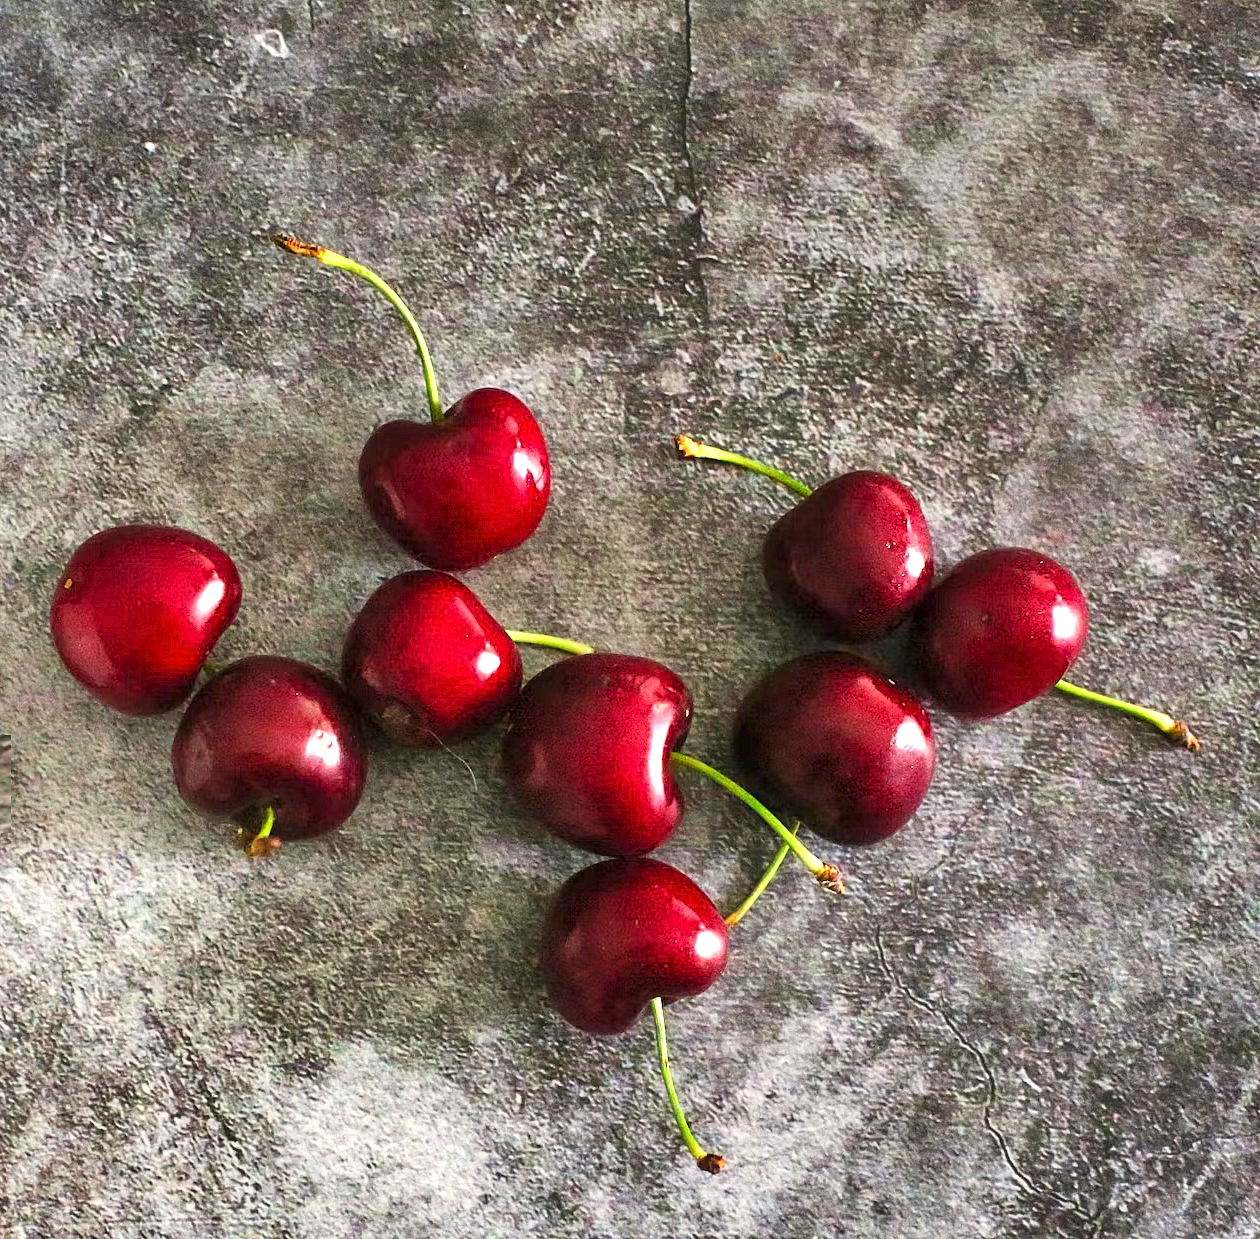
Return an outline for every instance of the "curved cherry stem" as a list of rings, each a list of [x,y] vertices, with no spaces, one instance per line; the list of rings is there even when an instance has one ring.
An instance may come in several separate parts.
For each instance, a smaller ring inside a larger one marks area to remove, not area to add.
[[[412,312],[400,295],[375,272],[347,257],[321,246],[301,241],[287,234],[273,234],[270,239],[281,248],[298,255],[313,258],[331,267],[349,272],[366,280],[385,296],[407,326],[416,344],[421,361],[430,411],[431,420],[438,423],[443,419],[444,413],[438,389],[435,369],[423,334]]]
[[[662,1000],[658,997],[651,1000],[659,1065],[675,1120],[682,1138],[699,1169],[714,1174],[719,1173],[725,1166],[724,1158],[719,1154],[707,1152],[694,1137],[688,1124],[672,1078],[663,1006]]]
[[[781,470],[748,457],[709,445],[703,444],[686,435],[675,436],[675,445],[682,456],[692,458],[710,459],[736,465],[774,480],[803,497],[809,497],[813,492],[813,488]]]
[[[788,843],[781,843],[774,856],[759,880],[741,904],[731,913],[724,918],[727,927],[733,927],[740,922],[757,901],[774,879],[790,850]],[[792,834],[796,836],[800,826],[799,822],[793,826]]]
[[[839,870],[834,866],[822,861],[799,840],[768,808],[736,782],[707,764],[687,754],[674,752],[669,759],[676,764],[702,773],[750,807],[779,834],[783,842],[809,870],[820,884],[836,893],[844,893],[843,880]]]
[[[517,644],[524,644],[556,649],[572,655],[583,655],[595,652],[593,647],[577,641],[546,634],[513,630],[506,630],[507,636]]]
[[[268,855],[280,847],[280,841],[271,837],[271,833],[275,823],[275,816],[274,809],[269,806],[265,809],[262,825],[258,831],[245,846],[246,855],[252,858],[260,858]]]
[[[1054,687],[1064,693],[1086,701],[1110,707],[1146,722],[1164,734],[1175,743],[1193,752],[1198,752],[1202,745],[1184,722],[1175,719],[1166,713],[1109,696],[1060,680]]]

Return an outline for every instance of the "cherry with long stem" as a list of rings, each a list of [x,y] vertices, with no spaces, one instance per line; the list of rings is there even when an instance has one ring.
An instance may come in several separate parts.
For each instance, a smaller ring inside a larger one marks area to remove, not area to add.
[[[402,319],[415,341],[423,370],[431,421],[442,422],[444,413],[438,389],[435,369],[426,341],[417,321],[404,300],[389,284],[373,271],[352,259],[324,247],[303,241],[286,234],[273,234],[270,239],[280,248],[300,256],[313,258],[333,268],[346,271],[364,279],[384,295]]]
[[[1200,751],[1200,743],[1186,724],[1161,711],[1132,703],[1087,689],[1065,680],[1059,680],[1052,687],[1068,695],[1118,710],[1153,726],[1175,743],[1191,751]],[[686,458],[708,459],[731,464],[770,478],[806,499],[814,492],[812,488],[784,471],[749,457],[700,442],[687,435],[677,435],[674,440],[679,453]]]
[[[703,774],[754,810],[780,837],[785,847],[791,850],[822,886],[837,893],[844,893],[843,878],[837,867],[821,860],[807,847],[760,801],[740,785],[708,764],[686,754],[673,752],[668,759],[676,765]],[[508,634],[515,642],[555,649],[573,655],[593,654],[593,647],[573,640],[540,633],[508,630]]]

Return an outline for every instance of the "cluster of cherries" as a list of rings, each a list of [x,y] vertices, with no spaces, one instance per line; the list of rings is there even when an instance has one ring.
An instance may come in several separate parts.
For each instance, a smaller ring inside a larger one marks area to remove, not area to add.
[[[663,1003],[705,991],[726,967],[728,931],[754,904],[790,851],[829,889],[843,890],[839,870],[819,859],[762,800],[715,769],[681,751],[693,715],[691,694],[675,671],[651,659],[604,652],[565,638],[505,629],[453,573],[473,568],[528,539],[543,516],[552,484],[546,443],[528,407],[506,391],[478,388],[444,412],[425,339],[407,305],[377,274],[337,253],[281,236],[278,245],[367,279],[391,301],[415,340],[423,364],[431,421],[391,421],[373,432],[359,458],[359,478],[366,506],[383,530],[427,569],[404,572],[380,585],[355,618],[344,641],[340,681],[308,663],[270,655],[249,656],[210,674],[185,709],[171,748],[176,786],[191,807],[234,822],[251,857],[328,832],[348,819],[363,793],[367,764],[363,717],[401,746],[449,746],[508,718],[501,766],[514,797],[557,837],[607,858],[564,882],[546,913],[541,963],[548,998],[564,1018],[589,1034],[620,1034],[651,1007],[666,1090],[684,1142],[702,1170],[717,1172],[724,1159],[701,1148],[688,1128],[670,1073]],[[1074,687],[1061,680],[1085,640],[1089,620],[1081,591],[1067,570],[1035,551],[1002,547],[966,559],[933,588],[933,546],[919,504],[903,485],[885,473],[850,472],[813,491],[775,468],[681,436],[683,454],[722,460],[771,476],[805,497],[769,530],[762,563],[772,593],[847,644],[876,640],[910,619],[923,686],[946,710],[965,718],[989,718],[1056,687],[1136,714],[1193,748],[1194,736],[1169,716]],[[851,653],[828,648],[793,660],[767,675],[741,702],[735,726],[735,750],[754,787],[773,805],[834,843],[869,844],[898,831],[918,809],[934,772],[935,750],[929,715],[915,696]],[[52,640],[69,672],[103,703],[134,716],[170,711],[192,695],[210,652],[237,614],[243,588],[232,558],[206,538],[172,527],[128,524],[95,534],[75,551],[61,575],[51,609]],[[672,834],[685,812],[677,767],[707,775],[756,811],[781,836],[779,851],[749,896],[726,918],[686,874],[648,856]],[[542,645],[570,654],[523,683],[520,644]]]

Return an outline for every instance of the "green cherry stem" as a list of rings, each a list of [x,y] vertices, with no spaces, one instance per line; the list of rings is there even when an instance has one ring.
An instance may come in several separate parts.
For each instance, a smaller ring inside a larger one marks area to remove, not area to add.
[[[686,435],[675,436],[675,445],[682,456],[692,458],[709,459],[733,464],[770,478],[805,498],[814,493],[812,488],[783,471],[748,457],[709,445],[703,444]]]
[[[423,334],[412,312],[400,295],[375,272],[347,257],[321,246],[301,241],[287,234],[273,234],[270,239],[279,247],[297,255],[313,258],[331,267],[349,272],[366,280],[385,296],[407,326],[416,344],[422,366],[432,422],[440,422],[444,415],[438,388],[435,369]]]
[[[739,923],[753,906],[774,879],[790,850],[788,843],[783,842],[779,846],[774,856],[759,880],[741,904],[732,912],[724,918],[727,927],[733,927]],[[795,823],[792,832],[794,836],[799,829],[799,823]]]
[[[654,1020],[657,1051],[659,1064],[673,1114],[683,1141],[699,1169],[712,1174],[718,1174],[725,1166],[724,1158],[719,1154],[706,1152],[693,1135],[687,1121],[672,1078],[663,1005],[662,1000],[658,996],[650,1001]]]
[[[265,809],[262,825],[258,831],[245,846],[245,852],[248,857],[256,859],[268,855],[280,847],[280,841],[271,837],[271,833],[275,823],[274,809],[269,806]]]
[[[1184,722],[1175,719],[1166,713],[1109,696],[1060,680],[1054,687],[1064,693],[1083,700],[1113,708],[1150,724],[1174,742],[1193,752],[1198,752],[1202,745]]]
[[[703,774],[750,807],[779,834],[783,842],[810,871],[819,884],[837,893],[844,893],[842,876],[836,867],[822,861],[811,851],[764,805],[743,787],[712,767],[687,754],[674,752],[669,759],[674,763]]]
[[[582,655],[594,653],[594,648],[581,642],[545,634],[512,630],[506,630],[508,636],[514,643],[538,646],[559,650],[572,655]]]

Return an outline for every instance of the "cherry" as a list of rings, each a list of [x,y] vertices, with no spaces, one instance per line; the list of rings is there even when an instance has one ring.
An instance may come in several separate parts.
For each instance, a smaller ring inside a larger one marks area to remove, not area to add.
[[[785,514],[772,526],[763,544],[762,567],[771,592],[785,604],[807,616],[840,641],[868,641],[886,635],[906,618],[930,588],[934,564],[930,534],[918,503],[907,487],[889,474],[855,470],[830,480]]]
[[[342,659],[342,678],[349,693],[365,713],[395,742],[415,747],[455,743],[489,727],[502,716],[521,691],[522,661],[512,638],[490,614],[467,586],[443,572],[409,571],[386,581],[371,595],[347,632]]]
[[[365,504],[378,525],[410,555],[433,568],[455,571],[476,567],[525,541],[536,530],[548,503],[552,478],[546,442],[529,408],[513,394],[492,387],[469,392],[444,413],[428,348],[415,318],[400,296],[373,271],[335,252],[279,234],[272,239],[284,249],[362,277],[384,294],[405,322],[416,343],[424,372],[431,422],[392,420],[374,431],[361,452],[358,473]]]
[[[507,783],[522,806],[562,839],[591,851],[610,856],[639,856],[651,851],[669,837],[683,816],[684,798],[669,769],[670,752],[684,741],[691,722],[692,696],[679,676],[663,664],[645,658],[607,653],[585,653],[552,664],[529,680],[511,713],[509,729],[503,743],[503,769]]]
[[[51,606],[50,625],[54,646],[67,669],[89,692],[110,707],[131,715],[159,714],[175,707],[189,695],[207,655],[237,614],[241,598],[241,581],[231,558],[211,541],[180,528],[150,525],[123,525],[96,533],[76,549],[63,571]]]
[[[608,1035],[624,1032],[638,1019],[653,998],[674,999],[693,996],[707,989],[726,968],[728,927],[702,888],[679,870],[652,858],[622,858],[593,864],[568,879],[555,896],[544,919],[541,965],[549,1001],[567,1021],[589,1034]]]
[[[723,460],[771,477],[805,497],[772,526],[763,543],[762,566],[769,589],[780,601],[808,617],[835,638],[853,643],[883,637],[908,617],[930,588],[934,565],[931,537],[919,504],[907,487],[889,474],[862,470],[845,473],[814,490],[783,472],[742,456],[699,443],[687,436],[677,436],[676,443],[683,455]]]
[[[752,689],[739,706],[735,728],[735,746],[738,759],[771,801],[781,803],[819,834],[840,844],[865,845],[887,838],[908,823],[925,796],[935,767],[935,748],[930,721],[921,703],[858,657],[839,651],[822,651],[800,656],[773,670]]]
[[[915,616],[915,631],[925,686],[944,708],[964,719],[990,718],[1012,710],[1047,691],[1060,680],[1079,653],[1088,633],[1088,612],[1084,597],[1072,574],[1050,558],[1030,549],[1006,547],[984,551],[960,562],[932,591]]]
[[[643,855],[665,841],[683,815],[682,794],[669,773],[670,764],[704,774],[758,813],[823,887],[843,894],[840,870],[816,857],[779,819],[744,788],[708,764],[672,748],[684,741],[690,721],[691,695],[674,671],[650,660],[623,655],[597,654],[587,644],[538,633],[508,632],[515,642],[555,648],[579,657],[551,666],[528,683],[513,712],[503,748],[505,778],[520,802],[559,837],[592,851],[617,856]],[[593,739],[595,757],[582,748]]]
[[[697,995],[710,987],[726,968],[728,927],[710,899],[691,878],[669,865],[646,858],[621,858],[590,865],[567,880],[550,903],[542,931],[541,969],[549,1001],[563,1018],[581,1030],[596,1035],[613,1035],[627,1031],[650,1005],[653,1014],[660,1067],[679,1132],[700,1169],[717,1174],[726,1164],[720,1155],[706,1152],[692,1136],[675,1089],[670,1066],[663,1002]]]
[[[274,833],[274,840],[298,840],[323,834],[342,824],[355,809],[365,784],[367,760],[360,724],[350,699],[333,677],[303,662],[277,656],[252,656],[231,664],[204,685],[190,703],[178,727],[172,747],[172,764],[179,793],[189,805],[211,816],[232,818],[253,841],[251,855]]]

